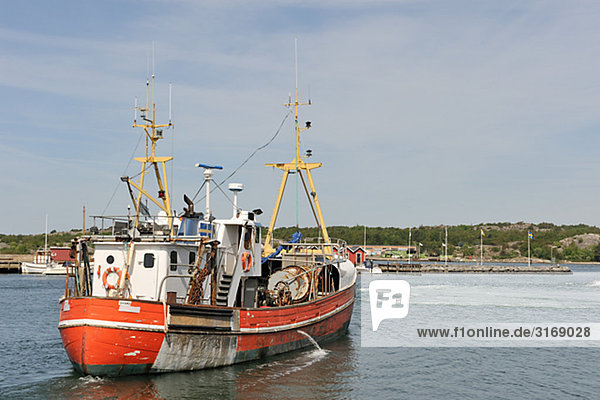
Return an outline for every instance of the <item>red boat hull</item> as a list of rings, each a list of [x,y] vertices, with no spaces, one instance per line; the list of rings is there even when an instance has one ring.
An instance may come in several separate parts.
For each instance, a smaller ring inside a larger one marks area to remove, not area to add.
[[[352,315],[355,289],[353,285],[347,289],[312,302],[289,306],[251,309],[204,306],[172,305],[151,301],[125,301],[116,299],[91,297],[66,299],[61,301],[59,328],[67,355],[77,370],[83,374],[96,375],[123,375],[159,372],[193,370],[233,364],[302,348],[311,345],[309,340],[301,331],[321,342],[338,337],[346,332]]]

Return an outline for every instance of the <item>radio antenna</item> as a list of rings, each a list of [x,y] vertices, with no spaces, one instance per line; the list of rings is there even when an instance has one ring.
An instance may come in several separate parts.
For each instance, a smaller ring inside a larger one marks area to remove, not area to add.
[[[134,123],[135,125],[137,118],[138,100],[137,96],[135,96],[134,101],[134,113],[133,117]]]
[[[152,76],[154,79],[155,75],[155,43],[156,42],[152,41]]]
[[[298,40],[299,39],[295,38],[295,80],[296,92],[298,92]]]
[[[172,125],[172,82],[169,82],[169,125]]]

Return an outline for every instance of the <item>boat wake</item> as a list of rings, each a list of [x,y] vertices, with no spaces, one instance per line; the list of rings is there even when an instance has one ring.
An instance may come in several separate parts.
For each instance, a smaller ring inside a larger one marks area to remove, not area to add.
[[[296,357],[283,360],[272,361],[257,366],[249,370],[244,371],[240,377],[239,382],[246,382],[240,385],[240,390],[245,390],[259,386],[267,386],[275,382],[307,369],[312,365],[324,359],[331,351],[319,348],[301,354]]]
[[[83,376],[78,379],[82,384],[98,383],[103,382],[106,380],[104,378],[95,376],[87,375],[88,376]]]
[[[591,283],[585,286],[594,287],[600,287],[600,280],[596,280]]]

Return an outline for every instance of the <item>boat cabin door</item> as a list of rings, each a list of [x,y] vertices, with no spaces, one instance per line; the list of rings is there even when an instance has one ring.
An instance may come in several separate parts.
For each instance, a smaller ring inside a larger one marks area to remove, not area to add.
[[[160,251],[155,248],[151,249],[140,246],[136,251],[133,268],[131,276],[131,281],[132,297],[137,299],[152,300],[159,300],[158,287],[159,282],[158,278],[160,271],[160,267],[165,265],[165,260],[162,259],[165,257],[164,251]]]

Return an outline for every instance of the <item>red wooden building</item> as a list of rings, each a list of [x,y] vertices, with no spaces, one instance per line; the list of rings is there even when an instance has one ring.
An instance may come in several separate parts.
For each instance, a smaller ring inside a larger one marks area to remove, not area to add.
[[[364,263],[365,259],[366,253],[365,249],[361,246],[350,246],[347,248],[348,252],[348,259],[354,263],[355,265],[359,265],[363,263]]]
[[[74,263],[75,259],[70,257],[70,248],[68,247],[52,247],[50,248],[51,252],[51,257],[52,261],[54,261],[60,264],[63,264],[67,262]]]

